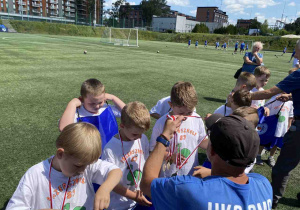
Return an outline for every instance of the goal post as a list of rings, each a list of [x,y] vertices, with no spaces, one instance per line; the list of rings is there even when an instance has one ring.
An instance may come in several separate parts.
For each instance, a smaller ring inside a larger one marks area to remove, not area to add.
[[[106,27],[103,31],[101,35],[100,40],[101,43],[105,43],[122,46],[138,47],[138,29],[134,28],[118,28]]]
[[[237,39],[229,39],[228,42],[228,48],[234,48],[237,41],[239,42],[239,46],[240,48],[240,44],[243,42],[244,42],[246,46],[248,43],[249,51],[251,51],[253,43],[253,40],[249,40]]]

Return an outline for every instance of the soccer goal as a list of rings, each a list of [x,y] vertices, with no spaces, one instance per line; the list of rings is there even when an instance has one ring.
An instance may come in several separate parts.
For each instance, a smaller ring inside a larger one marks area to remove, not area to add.
[[[253,40],[249,40],[237,39],[229,39],[228,42],[228,48],[234,48],[237,41],[239,42],[239,47],[237,48],[239,48],[241,43],[244,42],[246,46],[248,43],[248,48],[250,52],[252,50]]]
[[[138,29],[134,28],[114,28],[108,27],[103,30],[100,40],[100,42],[105,43],[117,45],[121,46],[125,46],[138,47]]]

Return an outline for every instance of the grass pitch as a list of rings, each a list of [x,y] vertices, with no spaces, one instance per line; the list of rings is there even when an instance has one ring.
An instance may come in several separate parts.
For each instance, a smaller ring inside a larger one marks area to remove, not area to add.
[[[225,52],[216,50],[212,47],[205,49],[200,45],[198,50],[193,47],[188,49],[186,44],[159,42],[139,41],[140,48],[120,47],[100,44],[97,38],[0,33],[0,97],[1,115],[0,130],[1,134],[0,161],[0,207],[4,207],[15,190],[20,179],[28,168],[54,154],[55,150],[55,141],[58,135],[58,120],[61,116],[68,102],[73,98],[79,96],[81,83],[88,78],[97,78],[105,84],[107,92],[119,96],[125,103],[137,100],[143,102],[149,109],[156,104],[157,100],[168,95],[173,84],[180,80],[192,82],[196,88],[199,98],[197,112],[203,116],[207,113],[211,112],[224,103],[227,95],[235,85],[233,75],[243,62],[241,54],[232,55],[233,49],[229,49]],[[276,58],[274,52],[264,52],[264,63],[271,69],[272,75],[266,88],[269,88],[284,78],[292,65],[288,62],[290,58],[290,53]],[[300,166],[292,172],[284,198],[280,200],[279,209],[295,209],[300,207],[296,195],[300,190]],[[265,166],[255,166],[254,171],[264,175],[270,179],[271,168],[265,164]],[[152,131],[148,131],[146,136],[150,137]],[[152,127],[156,121],[152,120]],[[86,49],[87,54],[83,54]]]

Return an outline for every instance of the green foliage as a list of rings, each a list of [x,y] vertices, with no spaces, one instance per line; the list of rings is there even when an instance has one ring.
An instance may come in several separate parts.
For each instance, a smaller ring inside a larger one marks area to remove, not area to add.
[[[2,26],[2,20],[0,18],[0,23]]]
[[[168,14],[170,11],[170,9],[167,5],[167,1],[165,0],[142,0],[140,4],[142,9],[143,17],[145,20],[146,21],[146,25],[150,26],[151,24],[153,15],[160,16],[162,16]]]
[[[205,24],[201,23],[202,24],[196,24],[193,30],[191,31],[194,33],[209,33],[209,29]]]
[[[260,28],[261,34],[261,35],[265,35],[269,33],[268,26],[268,22],[266,19],[262,25],[261,26],[261,30]]]
[[[214,33],[219,34],[230,34],[234,35],[238,34],[238,30],[237,27],[231,24],[230,25],[226,27],[222,27],[218,29],[216,29],[215,28]]]
[[[257,20],[257,18],[254,18],[252,22],[251,23],[250,28],[253,29],[261,29],[262,23]]]

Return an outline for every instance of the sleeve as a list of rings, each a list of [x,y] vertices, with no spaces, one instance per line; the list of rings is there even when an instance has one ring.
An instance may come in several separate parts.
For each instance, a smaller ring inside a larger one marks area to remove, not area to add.
[[[278,88],[287,93],[290,93],[295,90],[300,89],[300,81],[299,83],[300,77],[300,73],[299,69],[288,76],[283,80],[276,85]]]
[[[111,148],[108,147],[109,144],[107,144],[104,149],[103,152],[101,159],[105,161],[109,162],[113,164],[117,164],[115,162],[115,158],[113,153],[111,149]]]
[[[147,160],[149,156],[150,149],[149,146],[149,142],[147,136],[143,135],[144,136],[143,140],[144,138],[143,144],[145,145],[144,148],[144,154],[145,160]]]
[[[200,119],[201,123],[200,121],[199,137],[198,144],[202,141],[203,141],[206,136],[206,133],[205,126],[202,119]]]
[[[250,60],[249,55],[251,53],[247,52],[246,52],[244,56],[244,57],[248,57]]]
[[[28,210],[33,208],[34,202],[33,190],[32,190],[31,186],[34,186],[34,183],[31,183],[30,180],[28,172],[26,172],[26,174],[22,177],[16,190],[11,198],[8,203],[6,210]]]
[[[224,112],[225,106],[223,105],[221,106],[214,111],[214,114],[220,114],[224,115]]]
[[[105,181],[109,172],[115,169],[118,169],[118,167],[111,163],[106,161],[102,160],[99,159],[96,163],[90,165],[90,171],[92,175],[92,183],[96,183],[100,185]]]
[[[149,144],[150,150],[150,151],[154,151],[153,150],[156,144],[156,140],[157,138],[162,132],[161,120],[160,119],[162,119],[161,117],[159,120],[157,120],[153,128],[151,137],[150,142],[150,146]]]
[[[121,116],[121,112],[116,108],[117,107],[113,105],[109,105],[111,108],[115,117],[118,118],[122,117]]]
[[[151,108],[150,113],[151,114],[156,113],[162,115],[160,116],[164,115],[160,112],[162,112],[162,108],[163,106],[164,100],[160,99],[162,100],[159,100],[155,106]]]
[[[289,118],[293,118],[294,116],[294,111],[293,113],[294,109],[293,104],[294,103],[290,102],[290,109],[289,114]]]
[[[171,207],[178,206],[179,208],[179,203],[180,199],[176,197],[176,185],[175,181],[176,177],[171,177],[173,178],[158,178],[153,180],[151,184],[151,193],[152,201],[154,205],[157,209],[171,209]]]

